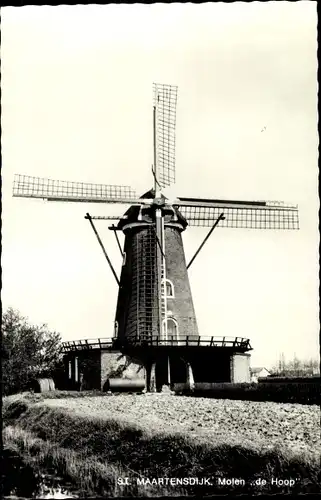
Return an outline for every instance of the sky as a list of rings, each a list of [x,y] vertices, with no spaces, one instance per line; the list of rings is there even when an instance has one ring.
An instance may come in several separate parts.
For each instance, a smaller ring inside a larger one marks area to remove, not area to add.
[[[257,200],[279,200],[299,205],[300,231],[287,231],[216,228],[189,270],[190,279],[200,335],[239,336],[250,338],[253,346],[251,366],[273,366],[283,351],[287,361],[295,355],[302,359],[319,358],[318,232],[317,31],[316,2],[297,2],[250,2],[189,4],[38,6],[4,7],[2,14],[2,307],[15,307],[34,324],[46,323],[66,340],[112,336],[117,294],[117,285],[85,215],[122,215],[127,207],[96,204],[59,203],[11,197],[14,173],[72,181],[131,185],[140,195],[152,187],[152,83],[178,85],[176,143],[176,184],[164,193],[176,196]],[[113,232],[108,230],[109,222],[97,221],[96,225],[109,255],[119,275],[121,258]],[[182,235],[188,262],[209,230],[191,227]]]

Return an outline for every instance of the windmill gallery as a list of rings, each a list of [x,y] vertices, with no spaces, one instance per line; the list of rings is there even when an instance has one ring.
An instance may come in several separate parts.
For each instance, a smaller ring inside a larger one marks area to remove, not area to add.
[[[153,121],[153,188],[139,198],[131,187],[60,181],[20,175],[14,177],[13,196],[45,199],[51,201],[130,205],[123,216],[86,216],[96,236],[117,283],[118,295],[113,336],[107,331],[108,338],[64,342],[63,346],[67,388],[80,389],[119,390],[133,387],[152,391],[160,391],[164,385],[172,387],[176,384],[184,384],[192,390],[194,383],[235,382],[250,382],[249,366],[251,345],[249,339],[237,337],[203,337],[198,330],[188,275],[188,269],[213,231],[217,227],[260,229],[299,229],[297,206],[274,202],[187,198],[179,197],[169,201],[161,190],[175,183],[175,139],[177,86],[154,84]],[[122,256],[122,265],[120,279],[116,273],[94,223],[96,219],[106,221],[118,221],[116,225],[112,224],[109,228],[114,234]],[[210,227],[210,231],[189,263],[185,259],[182,234],[188,226]],[[118,236],[120,230],[124,235],[124,245],[122,249]]]

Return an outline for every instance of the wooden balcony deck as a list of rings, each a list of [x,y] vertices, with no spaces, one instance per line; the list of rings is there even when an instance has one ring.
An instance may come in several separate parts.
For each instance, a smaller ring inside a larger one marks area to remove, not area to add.
[[[64,353],[75,351],[92,349],[115,350],[119,350],[123,348],[131,348],[138,347],[143,348],[154,347],[152,348],[163,347],[171,347],[175,348],[184,347],[191,347],[233,348],[244,351],[252,350],[250,343],[250,339],[241,337],[199,336],[200,337],[190,336],[179,339],[171,335],[166,339],[162,339],[158,336],[153,336],[146,339],[135,337],[122,341],[116,337],[110,338],[85,339],[73,341],[66,341],[62,343],[62,349]]]

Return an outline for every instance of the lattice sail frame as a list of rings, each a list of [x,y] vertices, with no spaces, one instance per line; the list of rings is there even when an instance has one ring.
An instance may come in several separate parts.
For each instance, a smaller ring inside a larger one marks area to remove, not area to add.
[[[218,227],[233,228],[260,229],[279,229],[286,230],[299,229],[299,223],[298,210],[297,206],[287,205],[283,205],[276,203],[264,206],[230,206],[232,205],[204,206],[200,205],[196,206],[181,205],[177,207],[182,216],[185,218],[190,226],[198,226],[209,227],[213,225],[220,215],[223,212],[225,219],[221,220]]]
[[[177,94],[178,87],[172,85],[153,83],[154,106],[156,109],[156,129],[155,133],[156,137],[156,166],[155,166],[157,182],[163,188],[175,183],[175,159],[176,137],[176,116]]]
[[[112,201],[122,203],[131,203],[137,199],[136,192],[131,187],[122,185],[111,185],[99,184],[54,180],[46,178],[35,177],[18,174],[14,176],[13,191],[13,196],[16,197],[42,198],[51,201],[98,201],[105,202]]]
[[[148,229],[142,233],[135,239],[133,247],[132,272],[132,276],[131,305],[128,312],[128,317],[127,324],[128,326],[127,339],[139,339],[143,341],[158,335],[160,330],[159,319],[159,304],[157,299],[158,281],[158,275],[156,269],[156,237],[154,228],[151,225]]]

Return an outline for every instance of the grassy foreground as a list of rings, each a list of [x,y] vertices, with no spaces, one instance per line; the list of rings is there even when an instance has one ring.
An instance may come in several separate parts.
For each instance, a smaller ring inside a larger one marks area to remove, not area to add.
[[[44,469],[60,476],[73,485],[84,496],[132,496],[201,495],[251,493],[319,493],[319,460],[310,456],[289,454],[278,448],[267,451],[227,443],[197,442],[192,436],[162,431],[146,429],[116,418],[98,418],[94,416],[74,414],[62,408],[50,407],[42,402],[43,396],[19,396],[5,398],[3,407],[4,429],[4,443],[7,448],[16,450],[22,455],[25,462],[36,468]],[[207,479],[210,484],[168,485],[141,484],[143,478],[192,478]],[[246,484],[228,484],[233,479],[243,478]],[[276,479],[295,481],[292,485],[276,483]],[[128,485],[119,483],[127,478]]]

